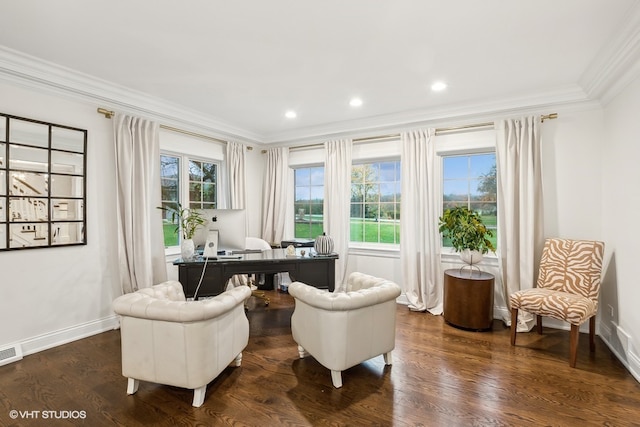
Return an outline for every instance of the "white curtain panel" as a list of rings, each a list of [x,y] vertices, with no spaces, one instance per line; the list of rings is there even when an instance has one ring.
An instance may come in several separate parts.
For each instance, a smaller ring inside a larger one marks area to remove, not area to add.
[[[350,212],[351,190],[352,152],[352,139],[325,141],[325,158],[323,220],[323,231],[332,238],[334,243],[334,251],[340,256],[335,265],[335,292],[345,291],[345,279],[347,267],[350,236]]]
[[[519,290],[533,288],[536,278],[538,261],[544,241],[543,232],[542,180],[541,149],[539,126],[540,121],[538,117],[529,116],[518,119],[495,121],[496,137],[496,157],[498,182],[497,191],[498,213],[498,240],[499,266],[502,276],[504,300],[508,303],[510,295]],[[535,320],[531,314],[520,311],[517,331],[528,331],[534,326]],[[511,319],[503,319],[509,325]]]
[[[227,142],[226,147],[226,159],[228,176],[230,209],[244,209],[246,206],[246,173],[245,162],[246,146],[242,144],[234,142]]]
[[[160,153],[158,133],[158,125],[151,121],[120,114],[116,114],[114,120],[114,137],[116,158],[118,240],[120,275],[122,293],[128,293],[166,281],[167,277],[162,228],[162,213],[157,207],[161,205],[160,170]]]
[[[288,196],[289,174],[289,149],[285,147],[268,149],[265,155],[266,157],[263,191],[263,205],[262,238],[268,242],[273,243],[279,243],[284,239],[286,227],[286,217],[289,200]]]
[[[440,215],[442,203],[438,186],[439,177],[435,176],[438,170],[436,166],[437,159],[434,142],[435,136],[435,129],[427,129],[401,133],[401,141],[402,145],[401,160],[402,169],[401,174],[401,209],[400,252],[403,290],[409,302],[409,308],[418,311],[426,311],[439,316],[443,311],[443,282],[440,259],[440,235],[438,229],[438,219]]]

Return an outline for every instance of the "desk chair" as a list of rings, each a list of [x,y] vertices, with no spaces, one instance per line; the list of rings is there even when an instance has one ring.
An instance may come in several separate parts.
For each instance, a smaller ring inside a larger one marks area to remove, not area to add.
[[[266,241],[260,238],[252,237],[246,237],[245,250],[259,250],[263,251],[272,249],[270,244]],[[252,291],[252,296],[262,299],[265,303],[265,305],[269,305],[270,300],[269,299],[264,292],[257,289],[255,277],[258,277],[258,283],[260,280],[260,276],[264,277],[264,274],[259,274],[249,279],[247,284],[251,287]],[[234,283],[242,283],[247,281],[239,279],[241,280],[234,280]],[[252,288],[256,287],[256,289]]]

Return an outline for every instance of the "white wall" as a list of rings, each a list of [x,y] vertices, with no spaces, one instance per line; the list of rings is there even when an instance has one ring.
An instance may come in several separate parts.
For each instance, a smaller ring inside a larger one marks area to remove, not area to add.
[[[112,144],[112,122],[96,113],[96,105],[53,95],[45,95],[40,91],[0,82],[0,112],[88,130],[87,163],[87,245],[0,252],[0,265],[2,283],[0,305],[0,348],[10,344],[21,343],[26,354],[111,328],[116,324],[111,307],[113,296],[119,289],[116,246],[112,237],[116,233],[115,199],[114,150]]]
[[[638,125],[638,113],[640,109],[640,78],[638,78],[606,106],[604,117],[605,134],[602,139],[604,170],[603,180],[602,223],[607,247],[606,254],[605,274],[601,296],[601,335],[640,382],[640,311],[638,307],[640,300],[640,289],[638,271],[638,242],[640,238],[640,191],[637,187],[640,183],[640,129]]]

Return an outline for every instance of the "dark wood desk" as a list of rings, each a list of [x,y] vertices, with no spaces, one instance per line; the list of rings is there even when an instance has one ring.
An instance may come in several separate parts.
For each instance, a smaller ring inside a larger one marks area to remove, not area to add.
[[[301,249],[296,250],[296,256],[286,256],[286,249],[274,249],[256,253],[241,254],[238,259],[226,259],[208,260],[198,296],[214,296],[223,292],[229,279],[236,274],[251,274],[262,273],[269,274],[283,272],[288,272],[293,281],[300,281],[318,288],[334,291],[335,285],[335,261],[338,255],[309,257],[307,250],[304,257],[300,255]],[[179,280],[182,285],[187,298],[193,297],[204,267],[204,260],[186,261],[179,259],[173,262],[179,269]]]
[[[493,320],[494,284],[494,276],[487,272],[453,269],[449,269],[444,272],[444,318],[447,323],[460,328],[479,331],[492,329]]]

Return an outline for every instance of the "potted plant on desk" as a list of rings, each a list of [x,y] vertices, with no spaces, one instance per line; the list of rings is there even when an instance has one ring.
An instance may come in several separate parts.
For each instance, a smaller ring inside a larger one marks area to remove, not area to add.
[[[184,208],[178,203],[176,208],[169,206],[163,206],[158,208],[170,214],[170,222],[176,224],[177,224],[175,231],[176,235],[182,230],[181,251],[181,256],[183,260],[193,260],[195,253],[195,246],[193,241],[193,237],[197,228],[205,222],[205,221],[200,212],[188,208]]]
[[[495,252],[495,247],[488,238],[493,236],[493,232],[485,226],[480,215],[464,206],[459,206],[453,208],[447,209],[439,219],[439,231],[444,235],[442,237],[451,239],[451,245],[460,255],[461,259],[471,267],[479,262],[483,259],[483,255],[490,250]]]

